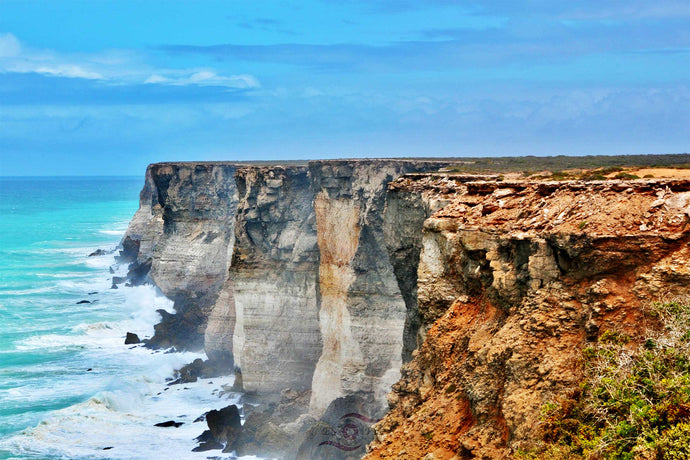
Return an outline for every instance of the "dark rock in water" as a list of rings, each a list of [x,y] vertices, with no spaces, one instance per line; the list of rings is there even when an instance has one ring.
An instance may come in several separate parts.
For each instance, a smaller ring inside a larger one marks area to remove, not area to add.
[[[196,382],[200,378],[211,378],[226,375],[232,370],[232,364],[226,361],[214,360],[207,360],[197,359],[190,363],[175,372],[177,379],[169,384],[170,385],[185,383],[191,383]]]
[[[92,303],[91,301],[87,300],[81,300],[75,303],[78,304],[88,304]]]
[[[206,420],[206,417],[207,413],[205,413],[196,418],[193,422],[194,423],[202,422]],[[209,433],[211,432],[207,430]]]
[[[101,450],[110,450],[114,448],[114,446],[107,446],[109,447],[105,447]]]
[[[228,452],[233,450],[236,442],[242,430],[241,417],[238,409],[236,405],[231,405],[219,410],[213,410],[208,412],[206,416],[206,421],[214,439],[219,442],[226,443],[225,447]]]
[[[118,285],[116,284],[121,284],[125,282],[128,279],[125,277],[114,276],[112,279],[112,283]]]
[[[114,274],[115,272],[113,268],[111,267],[113,266],[109,267],[109,270],[110,274]]]
[[[219,450],[223,449],[224,445],[216,441],[211,440],[203,443],[193,449],[192,448],[192,452],[203,452],[211,450]]]
[[[288,454],[295,453],[305,438],[307,431],[317,420],[308,415],[309,403],[311,391],[298,391],[288,389],[281,391],[281,401],[277,404],[260,405],[255,407],[245,405],[245,422],[240,436],[235,446],[238,455],[249,455],[253,454],[265,457],[281,457],[294,458]],[[286,423],[291,423],[293,427],[289,432],[280,426]]]
[[[141,341],[137,334],[131,333],[132,332],[127,332],[124,344],[126,345],[135,344],[141,343]]]
[[[143,263],[135,262],[128,266],[128,271],[127,278],[133,286],[141,285],[146,283],[150,280],[148,276],[151,268],[152,263],[151,259]]]
[[[213,440],[213,436],[210,430],[205,430],[202,434],[195,438],[195,440],[201,443]]]
[[[93,292],[88,292],[88,295],[93,295],[98,294],[98,291],[91,291]]]
[[[97,250],[89,254],[89,257],[99,256],[106,255],[107,253],[107,251],[101,249],[97,249]]]
[[[241,369],[237,368],[234,373],[235,373],[235,378],[233,382],[233,384],[231,388],[231,391],[236,392],[243,392],[243,381]]]
[[[116,261],[120,263],[131,263],[136,262],[139,253],[140,245],[140,241],[132,238],[130,236],[126,236],[122,242],[122,248],[119,252],[119,255],[115,256]]]
[[[177,422],[173,420],[168,420],[170,421],[167,421],[155,424],[154,426],[159,427],[173,427],[177,428],[185,423],[181,422]]]
[[[89,368],[85,371],[90,372],[94,369],[90,368]]]
[[[111,289],[118,289],[118,286],[116,284],[112,284],[110,288]]]

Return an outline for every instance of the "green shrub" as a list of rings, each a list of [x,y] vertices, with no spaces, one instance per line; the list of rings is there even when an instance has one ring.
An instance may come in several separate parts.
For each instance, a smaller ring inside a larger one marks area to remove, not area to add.
[[[636,175],[628,173],[622,172],[617,174],[614,177],[617,179],[629,180],[634,179],[639,179],[640,177]]]
[[[566,399],[545,404],[541,412],[541,444],[532,457],[541,459],[570,458],[630,460],[636,459],[690,460],[690,304],[683,302],[655,303],[645,314],[651,324],[656,323],[657,328],[647,331],[647,335],[638,347],[629,336],[617,331],[604,331],[596,344],[583,350],[582,359],[585,377],[578,391]]]
[[[659,451],[661,460],[690,460],[690,424],[684,422],[676,425],[670,428],[664,432],[659,440],[656,444],[657,450]]]

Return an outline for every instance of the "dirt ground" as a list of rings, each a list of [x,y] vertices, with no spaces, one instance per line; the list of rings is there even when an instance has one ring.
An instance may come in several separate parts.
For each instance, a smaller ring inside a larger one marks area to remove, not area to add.
[[[690,179],[690,169],[657,168],[647,168],[643,169],[631,169],[625,172],[636,175],[642,178],[643,177],[651,175],[655,178],[671,178]]]

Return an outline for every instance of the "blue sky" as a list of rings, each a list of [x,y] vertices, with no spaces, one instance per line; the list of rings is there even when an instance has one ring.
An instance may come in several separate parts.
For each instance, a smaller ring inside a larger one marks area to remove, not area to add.
[[[0,175],[38,175],[141,174],[149,162],[181,160],[267,160],[346,157],[547,155],[677,153],[690,151],[690,2],[669,0],[583,1],[327,0],[276,1],[106,0],[0,0]]]

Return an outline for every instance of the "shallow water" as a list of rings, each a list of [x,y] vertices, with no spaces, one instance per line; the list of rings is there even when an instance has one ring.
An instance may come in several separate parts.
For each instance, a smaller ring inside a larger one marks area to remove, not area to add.
[[[138,205],[138,192],[144,180],[137,178],[99,178],[0,178],[0,459],[95,459],[207,458],[209,453],[191,454],[194,440],[205,428],[204,423],[193,421],[203,412],[231,404],[239,398],[238,394],[218,396],[219,386],[232,384],[232,376],[167,387],[166,380],[178,368],[203,354],[153,352],[139,346],[124,346],[124,336],[128,330],[142,337],[150,336],[159,317],[157,309],[172,311],[172,303],[149,286],[112,290],[109,267],[115,265],[114,253],[96,257],[87,256],[96,249],[115,249]],[[179,428],[157,428],[153,424],[172,419],[185,423]],[[116,267],[120,276],[127,267]],[[76,304],[87,299],[90,303]]]

